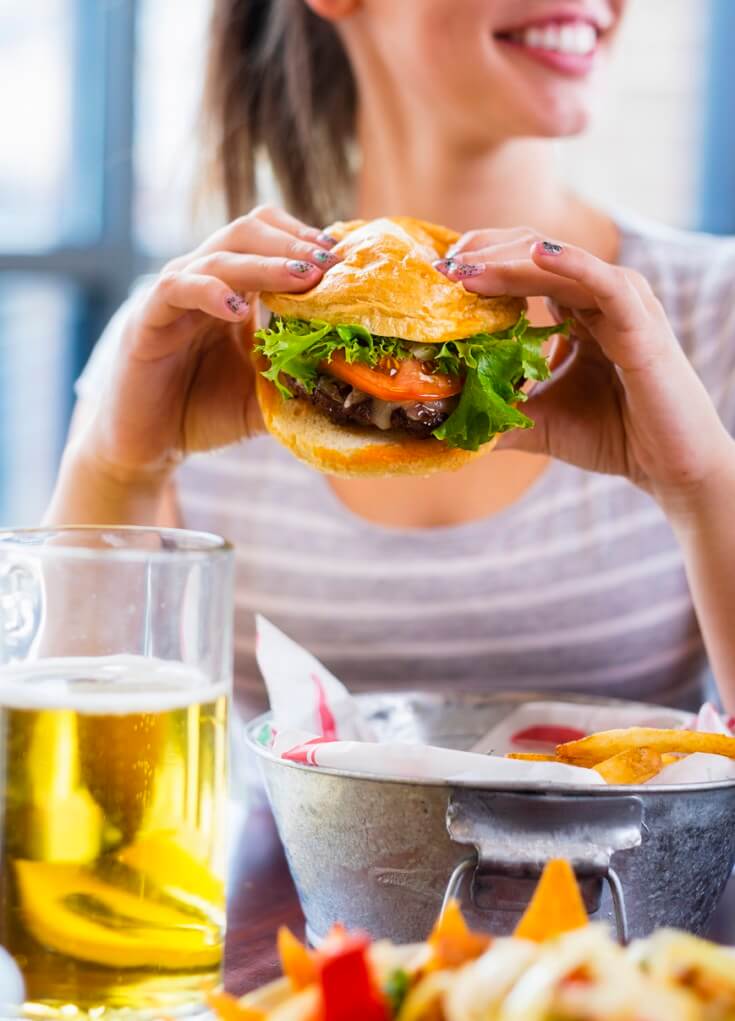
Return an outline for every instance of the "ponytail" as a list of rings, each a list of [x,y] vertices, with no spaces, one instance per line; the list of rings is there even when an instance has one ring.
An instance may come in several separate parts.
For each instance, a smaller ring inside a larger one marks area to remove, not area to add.
[[[303,0],[215,0],[203,108],[203,121],[209,165],[208,181],[223,190],[230,218],[246,212],[255,201],[256,163],[261,154],[267,156],[287,208],[305,222],[320,226],[348,214],[351,189],[350,154],[354,140],[356,93],[351,67],[335,27],[313,13]]]

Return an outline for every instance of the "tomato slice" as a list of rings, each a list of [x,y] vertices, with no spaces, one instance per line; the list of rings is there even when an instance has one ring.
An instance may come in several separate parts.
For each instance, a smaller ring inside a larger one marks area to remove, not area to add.
[[[415,359],[385,359],[375,367],[355,362],[349,364],[340,350],[319,366],[325,371],[366,393],[386,401],[409,401],[413,400],[430,401],[443,399],[461,393],[463,380],[454,376],[424,372],[423,363]]]

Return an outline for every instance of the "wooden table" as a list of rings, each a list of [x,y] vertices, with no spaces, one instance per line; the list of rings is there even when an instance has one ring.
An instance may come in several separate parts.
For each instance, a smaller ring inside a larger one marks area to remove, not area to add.
[[[226,955],[226,986],[232,993],[242,994],[278,976],[279,970],[275,948],[275,936],[278,925],[285,924],[302,937],[304,921],[270,811],[263,803],[253,808],[245,824],[234,864],[229,926]],[[722,942],[735,944],[735,876],[729,884],[724,898],[711,925],[709,935]]]

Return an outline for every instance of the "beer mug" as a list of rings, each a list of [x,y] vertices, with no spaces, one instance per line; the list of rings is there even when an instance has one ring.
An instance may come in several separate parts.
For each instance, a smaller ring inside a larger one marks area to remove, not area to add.
[[[187,531],[108,527],[0,532],[0,1017],[86,1018],[198,1016],[208,993],[221,986],[225,902],[227,709],[232,673],[232,550],[217,536]]]

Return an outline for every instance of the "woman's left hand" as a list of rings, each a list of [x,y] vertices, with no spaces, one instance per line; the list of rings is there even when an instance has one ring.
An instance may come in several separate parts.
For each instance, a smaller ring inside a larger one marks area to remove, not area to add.
[[[653,495],[666,511],[696,503],[722,471],[732,476],[735,461],[735,443],[726,431],[709,396],[678,343],[662,307],[645,278],[633,270],[612,265],[575,246],[548,243],[528,228],[513,230],[483,230],[465,235],[452,249],[451,258],[436,264],[438,269],[473,292],[486,295],[546,296],[559,319],[571,318],[570,339],[559,338],[551,352],[552,379],[536,386],[523,410],[535,421],[535,428],[510,432],[502,438],[502,446],[550,455],[589,470],[624,475]]]

